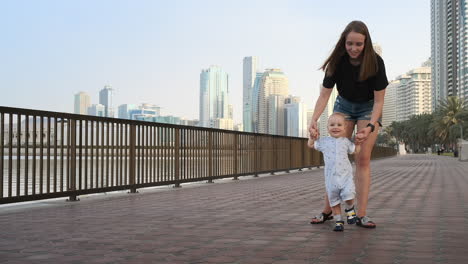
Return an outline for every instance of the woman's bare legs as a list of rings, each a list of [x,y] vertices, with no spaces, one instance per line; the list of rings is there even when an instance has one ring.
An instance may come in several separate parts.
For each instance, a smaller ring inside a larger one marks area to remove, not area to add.
[[[325,199],[324,198],[325,202],[325,206],[323,210],[323,213],[329,214],[328,213],[332,212],[332,207],[331,209],[327,193],[325,191],[325,197],[324,195]]]
[[[370,186],[371,182],[370,171],[370,161],[372,150],[374,146],[378,134],[379,124],[375,124],[375,131],[369,134],[367,138],[361,145],[361,150],[359,154],[355,157],[356,167],[356,178],[357,204],[358,208],[357,215],[358,217],[362,217],[367,215],[367,209]],[[368,120],[359,120],[357,124],[357,131],[358,131],[366,127],[369,122]]]

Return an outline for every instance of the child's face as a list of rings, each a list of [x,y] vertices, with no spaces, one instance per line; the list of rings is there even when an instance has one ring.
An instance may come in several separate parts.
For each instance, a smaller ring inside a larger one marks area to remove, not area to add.
[[[335,138],[341,137],[345,137],[346,130],[345,129],[345,121],[343,117],[341,116],[333,115],[329,118],[328,123],[328,131],[330,135],[331,136]]]

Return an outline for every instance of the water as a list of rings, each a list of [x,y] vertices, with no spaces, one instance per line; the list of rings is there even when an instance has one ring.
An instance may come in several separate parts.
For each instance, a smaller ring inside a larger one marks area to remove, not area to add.
[[[11,170],[9,170],[10,161],[8,156],[3,157],[3,175],[0,175],[3,179],[3,192],[0,197],[13,197],[36,194],[56,193],[66,191],[72,186],[70,181],[71,173],[67,173],[71,167],[66,156],[54,158],[52,154],[49,160],[44,156],[42,160],[42,171],[40,157],[35,158],[20,156],[19,169],[17,157],[13,156],[11,160]],[[79,158],[76,159],[76,190],[87,190],[97,188],[121,186],[130,184],[129,169],[130,162],[127,156],[103,157],[82,157],[80,162]],[[155,183],[175,180],[175,158],[158,156],[140,156],[136,158],[135,171],[135,183]],[[208,157],[185,157],[181,156],[179,164],[179,179],[195,179],[209,176]],[[233,157],[225,155],[214,160],[212,171],[214,175],[234,175]],[[28,167],[26,176],[26,160]],[[244,162],[248,162],[244,157]]]

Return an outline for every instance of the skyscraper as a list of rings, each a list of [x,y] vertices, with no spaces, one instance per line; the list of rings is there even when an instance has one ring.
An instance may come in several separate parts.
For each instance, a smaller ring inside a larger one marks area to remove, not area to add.
[[[307,109],[306,105],[302,102],[300,97],[291,96],[287,98],[286,97],[284,106],[285,110],[285,118],[286,136],[301,137],[308,137],[307,114]]]
[[[252,123],[252,115],[253,93],[254,84],[258,65],[258,61],[257,57],[251,57],[244,57],[243,62],[243,125],[244,131],[249,132],[253,132]]]
[[[216,119],[230,119],[229,95],[228,74],[222,70],[219,66],[211,66],[207,69],[201,71],[200,78],[200,104],[199,106],[200,126],[207,127],[216,127],[216,124],[225,123],[227,121],[216,121]]]
[[[464,97],[468,96],[468,41],[467,8],[467,0],[431,0],[431,51],[432,67],[431,71],[432,75],[432,108],[435,109],[441,100],[449,96],[457,96]]]
[[[260,86],[262,82],[262,80],[263,72],[257,72],[256,75],[253,88],[251,112],[252,128],[252,132],[258,133],[258,117],[259,107],[258,102],[259,104],[259,98]]]
[[[284,99],[289,95],[289,81],[285,74],[279,69],[267,69],[263,74],[259,85],[258,98],[258,110],[256,119],[258,126],[258,133],[268,133],[273,130],[274,126],[276,131],[284,130],[284,118],[281,124],[281,120],[275,119],[275,116],[284,116]],[[282,95],[283,102],[278,101]]]
[[[131,119],[129,112],[132,110],[137,109],[137,106],[133,104],[123,104],[118,107],[118,118],[125,119]]]
[[[113,98],[113,89],[110,85],[106,85],[99,93],[99,103],[102,105],[104,105],[105,111],[105,116],[108,117],[114,117]]]
[[[400,84],[400,80],[393,80],[392,82],[391,80],[385,91],[385,96],[383,109],[382,114],[382,124],[384,128],[390,126],[392,122],[397,121],[396,110],[397,90]]]
[[[328,131],[327,127],[328,123],[328,118],[333,112],[334,105],[338,94],[337,89],[334,87],[332,91],[329,99],[326,106],[319,119],[318,123],[320,135],[324,136],[328,136]]]
[[[128,113],[129,119],[136,120],[144,120],[151,121],[155,117],[159,117],[160,115],[160,107],[156,105],[144,103],[139,106],[129,110]]]
[[[83,92],[78,92],[80,93],[75,94],[74,99],[74,113],[76,114],[80,114],[84,115],[88,114],[88,108],[89,108],[91,104],[91,100],[89,95],[87,93]]]
[[[406,74],[397,77],[398,84],[397,89],[396,96],[399,100],[396,100],[396,121],[401,121],[408,120],[413,115],[432,112],[431,74],[431,67],[420,67],[410,71]]]
[[[458,14],[459,22],[459,28],[458,33],[459,31],[458,43],[459,43],[458,47],[459,55],[458,53],[459,59],[459,70],[458,75],[459,81],[458,93],[459,97],[463,98],[468,99],[468,5],[467,0],[459,1],[459,16]]]
[[[88,114],[91,115],[96,116],[105,117],[105,106],[101,104],[94,104],[88,108]]]
[[[266,133],[273,135],[286,135],[285,116],[285,110],[284,106],[285,100],[285,95],[276,94],[272,94],[268,97],[267,112],[268,121],[267,124],[267,129]]]

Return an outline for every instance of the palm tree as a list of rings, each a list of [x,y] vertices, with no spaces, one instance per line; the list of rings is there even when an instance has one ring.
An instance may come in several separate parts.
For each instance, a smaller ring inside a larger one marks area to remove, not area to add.
[[[393,121],[389,127],[388,127],[389,129],[387,130],[391,136],[395,137],[397,142],[399,143],[403,143],[404,141],[404,136],[403,134],[405,129],[403,123],[404,122],[401,122]]]
[[[410,138],[412,143],[410,148],[417,152],[422,151],[430,147],[433,143],[429,135],[429,127],[432,122],[433,118],[432,114],[422,113],[424,114],[415,115],[411,116],[407,123],[408,128],[407,129],[409,138]]]
[[[434,135],[440,139],[442,143],[454,143],[456,140],[456,138],[460,138],[463,131],[463,124],[465,127],[468,122],[468,103],[467,101],[455,96],[451,96],[446,99],[441,101],[439,106],[437,110],[434,115],[434,121],[431,126],[431,128],[434,133]],[[465,138],[467,133],[464,133]]]

